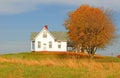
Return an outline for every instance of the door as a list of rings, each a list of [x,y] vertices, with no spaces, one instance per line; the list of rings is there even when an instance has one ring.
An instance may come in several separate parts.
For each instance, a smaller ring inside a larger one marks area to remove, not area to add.
[[[46,51],[46,43],[44,43],[43,46],[43,51]]]

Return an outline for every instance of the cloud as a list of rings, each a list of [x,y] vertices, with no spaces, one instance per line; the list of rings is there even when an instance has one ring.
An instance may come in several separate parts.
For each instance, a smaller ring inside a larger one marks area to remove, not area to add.
[[[0,14],[13,14],[25,12],[36,9],[35,3],[32,3],[32,1],[22,0],[0,0]]]
[[[109,8],[112,10],[116,10],[117,12],[118,8],[120,11],[120,4],[119,6],[120,0],[116,0],[112,1],[108,0],[0,0],[0,14],[16,14],[30,11],[40,8],[39,5],[43,4],[41,5],[48,4],[46,5],[53,4],[57,4],[55,3],[59,4],[68,5],[76,6],[80,6],[82,4],[88,4],[94,6],[100,7]]]
[[[4,42],[0,44],[0,54],[13,53],[17,52],[15,53],[20,52],[30,51],[30,45],[29,47],[30,43],[24,42],[17,42],[13,41],[15,42],[12,41],[10,42]]]

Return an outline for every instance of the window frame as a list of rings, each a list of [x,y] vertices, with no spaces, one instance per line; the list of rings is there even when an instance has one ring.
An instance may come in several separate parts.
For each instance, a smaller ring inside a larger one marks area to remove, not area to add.
[[[43,38],[47,38],[47,32],[45,30],[43,33]]]
[[[39,44],[37,45],[39,49],[40,47],[41,49],[41,42],[40,41],[36,42]]]
[[[61,47],[61,43],[62,42],[58,41],[58,46],[59,50]]]
[[[49,41],[49,48],[52,48],[52,41]]]

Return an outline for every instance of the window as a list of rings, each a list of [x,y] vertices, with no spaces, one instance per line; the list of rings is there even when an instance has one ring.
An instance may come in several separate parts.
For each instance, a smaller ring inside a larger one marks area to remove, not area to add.
[[[41,48],[41,43],[42,42],[38,41],[38,48]]]
[[[43,38],[47,38],[47,32],[45,30],[43,33]]]
[[[61,42],[58,42],[58,48],[61,48]]]
[[[49,44],[49,48],[52,48],[52,42],[50,40]]]
[[[35,49],[35,41],[32,41],[32,49]]]

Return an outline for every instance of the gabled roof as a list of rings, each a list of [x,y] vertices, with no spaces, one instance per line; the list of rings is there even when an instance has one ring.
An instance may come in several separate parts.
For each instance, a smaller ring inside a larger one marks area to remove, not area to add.
[[[34,39],[38,34],[40,32],[32,32],[30,38],[31,40],[35,40]]]
[[[63,41],[67,41],[68,39],[67,32],[59,32],[61,31],[57,32],[59,31],[53,31],[55,32],[50,32],[55,38],[57,40]]]
[[[67,32],[57,31],[52,31],[50,32],[52,36],[53,35],[55,39],[55,40],[66,41],[68,40]],[[40,32],[32,32],[31,35],[31,40],[35,40],[34,39],[38,34]]]

